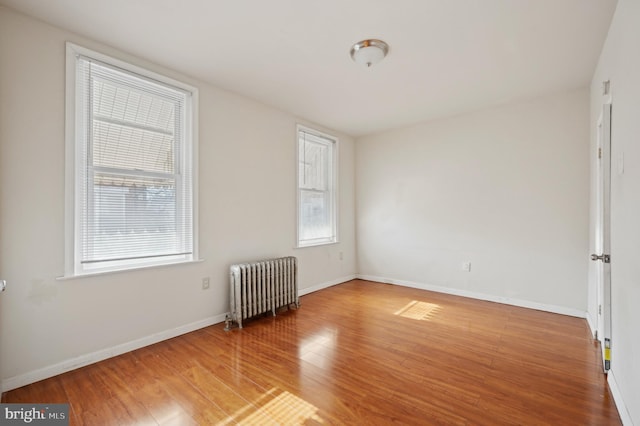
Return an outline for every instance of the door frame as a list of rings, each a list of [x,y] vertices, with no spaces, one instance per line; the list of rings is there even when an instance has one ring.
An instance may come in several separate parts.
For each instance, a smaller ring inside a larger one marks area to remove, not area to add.
[[[605,373],[610,369],[611,353],[611,270],[610,256],[611,250],[611,228],[610,223],[611,199],[610,195],[611,183],[611,121],[612,105],[610,100],[603,104],[597,123],[596,158],[596,213],[594,243],[594,254],[591,259],[596,261],[595,267],[597,312],[596,338],[600,341],[601,353]]]

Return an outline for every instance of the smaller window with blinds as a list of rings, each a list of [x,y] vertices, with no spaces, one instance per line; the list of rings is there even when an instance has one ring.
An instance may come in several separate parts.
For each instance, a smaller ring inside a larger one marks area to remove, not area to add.
[[[298,219],[297,242],[298,247],[303,247],[334,243],[337,242],[337,203],[336,198],[337,178],[337,139],[333,137],[302,126],[298,126]]]
[[[194,204],[194,143],[193,118],[196,90],[189,86],[69,43],[67,47],[68,83],[67,102],[71,135],[67,138],[67,188],[74,202],[68,204],[67,226],[72,229],[68,236],[66,275],[79,275],[196,260]]]

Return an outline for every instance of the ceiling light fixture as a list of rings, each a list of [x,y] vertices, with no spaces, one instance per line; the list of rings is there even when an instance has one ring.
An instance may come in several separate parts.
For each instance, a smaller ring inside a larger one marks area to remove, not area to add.
[[[387,55],[389,48],[388,44],[383,41],[375,39],[367,39],[354,44],[350,52],[351,57],[356,63],[365,65],[369,67],[378,63]]]

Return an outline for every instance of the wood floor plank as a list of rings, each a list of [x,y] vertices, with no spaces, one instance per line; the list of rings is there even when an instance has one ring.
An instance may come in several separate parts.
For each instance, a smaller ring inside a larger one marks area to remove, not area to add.
[[[111,388],[109,378],[101,373],[101,364],[94,364],[65,374],[60,376],[61,380],[69,399],[70,406],[75,414],[75,419],[79,424],[88,425],[114,425],[133,422],[135,420],[129,416],[129,408],[124,405],[119,395],[115,393],[115,389]],[[45,403],[49,401],[30,401]]]
[[[356,280],[303,296],[301,309],[283,310],[276,316],[246,321],[244,328],[225,332],[221,323],[3,394],[2,402],[69,402],[72,425],[110,424],[187,425],[348,425],[429,424],[464,425],[621,425],[620,420],[602,370],[602,360],[584,319],[368,281]]]

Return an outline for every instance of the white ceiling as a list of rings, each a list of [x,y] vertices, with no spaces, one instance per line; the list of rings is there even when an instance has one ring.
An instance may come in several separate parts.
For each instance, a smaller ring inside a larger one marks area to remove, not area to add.
[[[520,99],[586,86],[590,82],[617,0],[222,0],[0,0],[1,4],[225,89],[239,93],[333,129],[358,136]],[[362,68],[349,58],[351,44],[366,38],[379,38],[390,44],[390,53],[384,61],[371,69]]]

